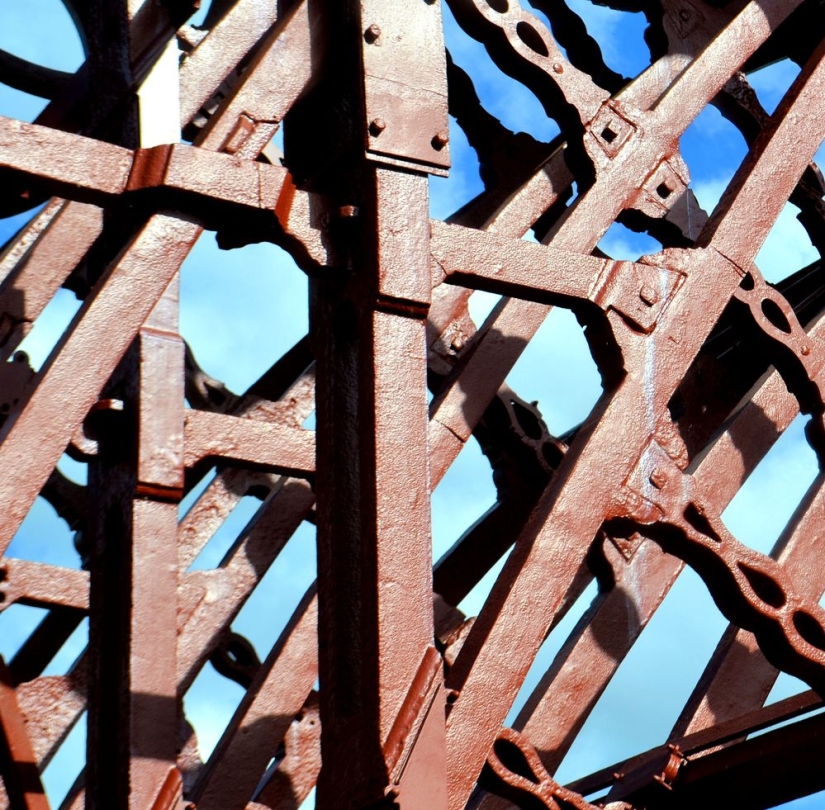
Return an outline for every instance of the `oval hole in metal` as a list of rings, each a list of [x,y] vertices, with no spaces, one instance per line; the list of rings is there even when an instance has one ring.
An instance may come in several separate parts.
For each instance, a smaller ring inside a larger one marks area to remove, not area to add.
[[[537,30],[529,23],[525,21],[520,21],[516,27],[517,34],[521,40],[525,45],[536,53],[544,57],[549,57],[549,51],[546,44]]]
[[[771,299],[766,298],[762,301],[761,306],[763,313],[773,326],[786,334],[790,334],[791,328],[786,316],[782,311],[777,303]]]
[[[778,584],[766,574],[739,561],[738,567],[758,597],[767,604],[774,608],[780,608],[786,603],[786,597]]]
[[[539,784],[539,780],[530,765],[523,751],[516,745],[508,739],[498,738],[494,744],[494,750],[495,754],[503,765],[511,772],[526,779],[535,784]]]
[[[793,620],[794,626],[805,641],[821,650],[825,651],[825,631],[819,621],[804,610],[799,610],[794,613]]]

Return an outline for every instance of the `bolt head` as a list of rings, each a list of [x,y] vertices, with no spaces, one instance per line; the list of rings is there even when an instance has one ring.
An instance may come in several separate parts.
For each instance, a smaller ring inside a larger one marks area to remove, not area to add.
[[[358,217],[359,213],[359,207],[355,205],[341,205],[337,210],[337,216],[342,219]]]
[[[562,64],[558,63],[554,63],[552,68],[555,74],[561,74],[564,72],[564,68]]]
[[[658,292],[652,287],[648,285],[644,285],[640,291],[640,299],[648,306],[652,306],[658,302],[659,298]]]
[[[372,120],[369,126],[369,130],[371,135],[375,137],[379,136],[386,128],[387,124],[383,119],[379,117]]]
[[[449,142],[449,136],[448,132],[442,130],[437,133],[432,139],[431,143],[434,149],[438,151],[442,150]]]
[[[658,489],[662,489],[667,483],[668,479],[664,471],[658,469],[654,469],[649,476],[649,480],[652,485]]]
[[[372,44],[376,42],[379,38],[381,34],[381,28],[376,24],[372,24],[364,31],[364,38],[367,43]]]

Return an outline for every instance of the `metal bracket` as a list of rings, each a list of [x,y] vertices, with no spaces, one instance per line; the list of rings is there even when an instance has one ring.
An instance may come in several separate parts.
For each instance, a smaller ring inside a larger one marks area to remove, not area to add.
[[[364,86],[365,98],[365,145],[367,157],[374,161],[442,176],[447,176],[450,163],[446,70],[440,4],[420,1],[400,4],[376,0],[362,0]]]
[[[628,111],[617,100],[611,100],[603,105],[585,128],[586,137],[584,142],[588,146],[595,142],[600,148],[602,155],[592,148],[587,148],[588,154],[599,164],[604,163],[604,156],[610,159],[614,158],[631,139],[640,127],[633,121]]]
[[[591,300],[603,309],[612,308],[633,325],[647,334],[653,331],[659,318],[680,284],[684,275],[667,267],[622,261],[617,261],[608,265],[605,272],[598,281]]]

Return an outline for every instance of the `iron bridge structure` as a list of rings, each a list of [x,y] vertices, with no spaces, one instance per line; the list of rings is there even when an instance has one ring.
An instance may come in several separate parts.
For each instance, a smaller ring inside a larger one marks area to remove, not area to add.
[[[87,724],[85,765],[60,806],[66,810],[283,810],[300,807],[314,789],[317,808],[418,810],[766,808],[825,788],[825,610],[825,477],[817,477],[768,555],[734,537],[721,513],[800,412],[808,418],[806,439],[821,461],[825,452],[825,276],[819,260],[769,284],[755,262],[760,248],[789,200],[817,251],[825,249],[825,181],[813,159],[825,136],[825,6],[821,0],[600,0],[621,15],[645,15],[649,65],[631,78],[612,70],[587,22],[564,0],[340,0],[215,0],[197,26],[194,0],[64,0],[83,42],[86,60],[76,73],[60,72],[0,51],[0,82],[49,101],[33,123],[0,116],[0,214],[31,216],[0,252],[0,600],[44,609],[43,619],[0,669],[0,806],[32,810],[50,807],[41,776],[82,716]],[[203,370],[179,333],[179,270],[205,230],[227,251],[262,241],[279,246],[309,278],[309,332],[245,392],[235,392]],[[564,786],[553,777],[592,711],[685,566],[698,573],[728,625],[670,734],[656,746]],[[601,377],[603,393],[582,424],[562,436],[552,435],[538,407],[507,386],[507,376],[554,307],[574,312]],[[269,653],[261,657],[232,623],[300,524],[317,527],[317,576]],[[446,53],[443,16],[447,8],[465,34],[482,44],[493,67],[530,89],[560,133],[549,142],[506,128],[481,103],[469,70]],[[431,494],[471,440],[489,459],[498,500],[439,560],[431,552]],[[694,194],[679,138],[711,104],[747,142],[747,152],[716,208],[705,212]],[[202,752],[182,700],[207,664],[240,686],[244,694],[212,753]],[[39,497],[74,531],[78,564],[64,567],[5,553]],[[430,217],[430,177],[447,177],[459,128],[477,156],[483,190],[445,220]],[[35,370],[18,346],[62,287],[83,303],[42,366]],[[518,711],[509,714],[543,643],[594,580],[599,591]],[[242,498],[258,498],[256,515],[216,567],[196,571],[190,565]],[[747,76],[784,59],[800,70],[775,112],[765,109]],[[615,222],[659,240],[662,250],[633,261],[610,257],[599,244]],[[88,616],[88,645],[66,672],[51,674],[47,665]],[[180,98],[160,137],[150,131],[164,104],[148,87],[159,70]],[[458,606],[506,554],[478,617],[465,615]],[[801,679],[807,691],[766,704],[780,671]],[[475,324],[467,304],[477,289],[499,296],[489,316]],[[65,453],[89,467],[85,485],[57,468]]]

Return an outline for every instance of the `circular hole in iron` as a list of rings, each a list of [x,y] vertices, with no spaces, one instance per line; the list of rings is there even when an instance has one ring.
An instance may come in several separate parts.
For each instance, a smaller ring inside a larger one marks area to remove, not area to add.
[[[548,465],[553,469],[557,469],[563,458],[563,452],[558,445],[548,441],[548,442],[543,443],[541,450],[544,458]]]
[[[524,44],[534,52],[544,57],[549,56],[549,51],[546,44],[537,30],[532,25],[525,21],[520,21],[516,27],[516,33]]]

